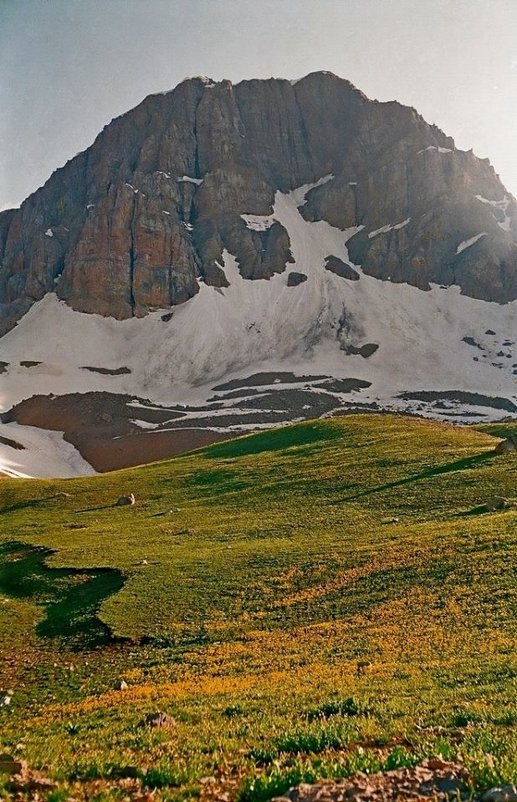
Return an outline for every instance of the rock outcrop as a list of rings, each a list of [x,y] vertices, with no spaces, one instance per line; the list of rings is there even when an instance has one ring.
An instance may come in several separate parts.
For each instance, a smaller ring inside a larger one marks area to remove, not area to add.
[[[244,280],[267,280],[293,262],[288,233],[278,221],[259,224],[252,218],[271,214],[276,190],[285,192],[332,174],[333,179],[309,191],[303,210],[305,220],[324,220],[340,228],[363,227],[349,242],[349,255],[366,273],[395,282],[407,282],[425,290],[431,283],[458,284],[466,295],[502,303],[517,298],[517,203],[504,189],[488,161],[455,149],[454,142],[437,128],[426,123],[413,108],[370,100],[347,81],[328,73],[314,73],[296,82],[276,79],[244,81],[236,85],[200,78],[188,79],[170,92],[150,96],[131,111],[112,121],[87,150],[73,158],[17,209],[0,213],[0,335],[10,329],[34,302],[53,291],[75,310],[123,319],[183,303],[198,293],[200,280],[220,288],[228,284],[221,261],[225,249],[235,257]],[[335,261],[327,266],[350,280],[356,276]]]

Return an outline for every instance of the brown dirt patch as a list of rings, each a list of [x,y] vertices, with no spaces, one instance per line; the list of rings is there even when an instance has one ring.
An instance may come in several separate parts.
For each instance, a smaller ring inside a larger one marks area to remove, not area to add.
[[[280,798],[294,802],[341,802],[348,800],[375,802],[393,802],[400,800],[415,802],[422,800],[442,800],[468,798],[468,778],[464,769],[459,765],[436,758],[427,760],[415,767],[388,771],[372,775],[357,773],[348,779],[336,782],[325,781],[311,785],[302,784],[292,789]]]
[[[75,446],[96,471],[103,472],[129,467],[163,459],[216,442],[234,437],[236,433],[224,433],[196,428],[161,431],[156,429],[146,430],[133,423],[134,419],[167,426],[182,418],[183,414],[176,410],[149,405],[141,400],[138,407],[130,406],[135,399],[129,396],[101,392],[58,396],[35,396],[22,402],[0,417],[4,423],[15,422],[44,429],[64,432],[64,439]]]

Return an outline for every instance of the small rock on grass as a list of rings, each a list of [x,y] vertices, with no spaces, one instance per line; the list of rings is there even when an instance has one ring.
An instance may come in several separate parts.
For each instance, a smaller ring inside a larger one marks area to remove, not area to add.
[[[121,506],[134,505],[136,501],[135,495],[132,493],[128,494],[130,495],[120,497],[117,501],[116,500],[115,506]]]
[[[483,802],[517,802],[517,786],[511,785],[504,785],[487,790],[482,797]]]
[[[0,755],[0,774],[6,774],[10,775],[21,774],[27,771],[27,764],[25,761],[16,759],[11,754],[4,753]]]
[[[115,682],[114,686],[114,690],[123,691],[127,690],[129,686],[125,680],[119,680]]]
[[[498,496],[494,496],[488,500],[485,505],[488,512],[497,511],[506,509],[511,506],[511,502],[509,502],[506,498]]]
[[[10,705],[12,700],[13,693],[12,689],[7,691],[0,691],[0,708],[2,707],[6,707]]]
[[[158,711],[147,715],[144,720],[144,725],[154,728],[171,728],[175,726],[176,722],[174,718],[168,714],[160,711]]]
[[[497,454],[502,454],[509,453],[517,451],[517,435],[510,435],[509,437],[503,440],[495,447],[494,452]]]

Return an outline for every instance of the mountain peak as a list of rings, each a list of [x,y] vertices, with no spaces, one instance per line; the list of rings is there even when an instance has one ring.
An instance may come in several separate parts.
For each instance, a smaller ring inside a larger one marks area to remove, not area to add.
[[[354,402],[452,417],[460,405],[477,415],[485,402],[493,415],[515,409],[515,302],[517,298],[517,205],[486,161],[454,148],[454,141],[408,106],[371,101],[347,81],[322,70],[294,82],[272,78],[231,83],[198,77],[187,79],[170,92],[147,97],[138,107],[112,121],[99,135],[92,146],[66,164],[16,210],[0,213],[0,334],[4,334],[0,367],[0,399],[14,404],[29,395],[41,397],[22,411],[31,419],[69,420],[67,408],[48,400],[48,392],[74,394],[71,432],[82,415],[97,432],[100,416],[117,422],[111,436],[116,438],[122,409],[129,432],[134,432],[131,398],[186,404],[188,412],[168,410],[169,422],[180,416],[179,428],[225,430],[225,426],[268,425],[297,417],[325,414]],[[85,392],[115,394],[116,399],[74,397]]]

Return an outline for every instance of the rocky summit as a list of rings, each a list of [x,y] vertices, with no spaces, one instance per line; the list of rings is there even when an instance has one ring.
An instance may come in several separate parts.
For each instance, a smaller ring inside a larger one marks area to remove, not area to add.
[[[98,408],[98,393],[125,396],[127,403],[156,404],[173,412],[158,423],[126,414],[124,420],[148,441],[150,427],[210,432],[209,439],[298,417],[312,417],[352,407],[401,408],[450,419],[516,413],[517,205],[487,160],[457,149],[453,140],[410,108],[396,102],[372,102],[349,82],[325,71],[294,81],[278,79],[216,82],[205,78],[189,78],[171,91],[149,96],[139,106],[109,123],[91,146],[60,169],[18,208],[0,213],[0,400],[4,413],[3,438],[18,442],[17,459],[34,441],[13,438],[13,425],[63,430],[48,409],[54,396],[94,394],[80,408]],[[98,440],[107,440],[97,424],[113,424],[113,413],[106,407],[103,419],[88,417]],[[78,423],[64,433],[71,443],[85,438]],[[31,414],[17,414],[16,406],[32,396]],[[241,384],[221,394],[213,388],[234,380]],[[341,381],[363,382],[343,394]],[[269,376],[270,381],[254,383],[254,374]],[[136,454],[153,457],[152,447]]]

